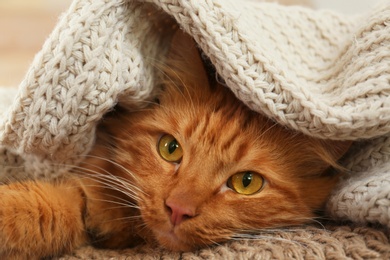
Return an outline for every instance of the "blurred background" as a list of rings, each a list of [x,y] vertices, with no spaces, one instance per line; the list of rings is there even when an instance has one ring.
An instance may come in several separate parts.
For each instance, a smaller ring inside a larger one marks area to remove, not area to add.
[[[17,86],[23,78],[24,75],[36,52],[40,50],[42,44],[54,27],[58,19],[58,16],[68,8],[72,0],[0,0],[0,86]],[[312,0],[316,8],[324,8],[337,10],[341,12],[351,14],[366,11],[381,0]]]
[[[59,14],[64,11],[69,7],[71,0],[0,0],[0,86],[17,86],[22,79],[29,65],[32,61],[34,54],[40,50],[43,43],[53,29],[57,21]]]

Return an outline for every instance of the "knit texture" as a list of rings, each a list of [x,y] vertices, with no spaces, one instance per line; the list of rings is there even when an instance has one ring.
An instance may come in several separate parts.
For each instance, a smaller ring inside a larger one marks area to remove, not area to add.
[[[377,223],[390,228],[390,25],[390,1],[385,2],[372,11],[356,16],[347,16],[328,11],[319,11],[293,6],[289,7],[255,1],[219,0],[75,0],[35,58],[14,99],[8,90],[1,90],[0,144],[1,178],[42,177],[53,177],[66,172],[80,157],[88,152],[93,144],[96,124],[118,101],[131,107],[139,107],[153,96],[154,62],[161,60],[166,50],[169,37],[176,23],[193,37],[214,65],[219,75],[236,96],[252,109],[269,117],[285,126],[315,137],[357,141],[343,163],[351,172],[333,193],[327,206],[327,212],[335,219],[345,219],[358,223]]]
[[[389,234],[388,231],[379,230],[366,227],[326,225],[326,229],[309,227],[281,231],[277,231],[252,238],[252,239],[228,242],[217,246],[196,251],[183,253],[170,252],[160,248],[155,248],[148,246],[143,246],[132,249],[120,250],[97,250],[91,247],[86,247],[79,250],[72,254],[57,259],[59,260],[92,259],[114,259],[123,260],[127,259],[142,260],[146,259],[150,260],[155,259],[181,259],[185,260],[206,259],[305,259],[311,259],[315,260],[322,259],[374,259],[381,260],[390,258]]]

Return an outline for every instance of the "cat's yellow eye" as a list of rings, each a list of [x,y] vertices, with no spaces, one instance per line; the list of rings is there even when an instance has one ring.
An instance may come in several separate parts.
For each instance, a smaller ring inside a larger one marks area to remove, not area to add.
[[[159,140],[157,148],[160,155],[164,160],[171,162],[179,162],[183,156],[183,152],[182,148],[176,139],[171,135],[166,134],[168,135],[163,135]]]
[[[264,185],[264,181],[263,177],[256,173],[249,171],[245,171],[247,172],[240,172],[235,174],[230,177],[228,181],[227,186],[235,191],[240,194],[247,195],[251,195],[256,193],[260,191]]]

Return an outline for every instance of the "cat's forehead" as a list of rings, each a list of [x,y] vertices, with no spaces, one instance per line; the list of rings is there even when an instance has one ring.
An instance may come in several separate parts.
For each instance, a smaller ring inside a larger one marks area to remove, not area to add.
[[[254,113],[239,103],[229,103],[217,104],[212,102],[206,103],[193,104],[189,107],[167,115],[168,117],[164,122],[167,126],[168,132],[176,137],[191,154],[201,153],[213,155],[215,153],[223,155],[230,155],[228,160],[238,161],[252,148],[259,139],[260,131],[267,122],[259,117],[261,116]]]

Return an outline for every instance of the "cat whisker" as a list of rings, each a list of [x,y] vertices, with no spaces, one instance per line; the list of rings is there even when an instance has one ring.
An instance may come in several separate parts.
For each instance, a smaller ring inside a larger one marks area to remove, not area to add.
[[[107,209],[124,208],[131,208],[139,210],[140,208],[137,203],[109,194],[108,194],[101,192],[105,197],[109,197],[107,200],[95,198],[90,197],[95,201],[98,201],[112,203],[117,205],[116,207],[112,207]]]
[[[95,185],[94,186],[99,187],[104,187],[108,188],[112,190],[115,190],[123,194],[136,201],[139,201],[140,198],[138,197],[137,193],[128,186],[124,186],[121,184],[116,183],[112,178],[108,178],[108,176],[103,175],[93,174],[89,176],[85,173],[82,174],[84,175],[80,178],[88,178],[102,185],[103,186]],[[93,186],[93,185],[89,184],[89,186]],[[131,191],[132,193],[129,192]]]
[[[265,228],[267,229],[253,230],[236,230],[234,234],[229,240],[239,240],[237,241],[244,240],[270,240],[279,241],[287,243],[291,243],[296,244],[300,246],[305,246],[305,244],[295,239],[295,240],[290,236],[301,233],[306,231],[305,226],[299,226],[297,227],[288,227],[272,229]],[[290,234],[288,238],[282,238],[283,234]],[[324,226],[324,230],[327,231],[325,228]]]
[[[240,241],[244,240],[253,241],[275,241],[287,243],[292,244],[303,245],[299,241],[291,240],[291,238],[288,239],[274,236],[270,235],[238,235],[233,237],[229,240],[234,241]]]
[[[95,165],[84,163],[85,164],[89,165],[97,169],[102,171],[108,175],[106,176],[111,176],[113,180],[117,181],[122,184],[122,187],[126,188],[130,186],[131,188],[136,190],[146,195],[146,193],[144,192],[138,187],[130,183],[128,179],[118,176],[112,174],[108,171],[107,170],[100,167],[98,167]],[[114,164],[119,167],[127,173],[132,177],[134,177],[134,175],[128,170],[124,167],[119,164],[114,162],[110,160],[106,160],[109,162]],[[103,175],[97,171],[93,171],[90,169],[86,169],[89,171],[93,173],[95,173],[99,175]],[[84,167],[76,166],[74,167],[76,168],[81,169]],[[93,157],[95,158],[102,159],[98,157],[97,157]]]
[[[86,157],[88,157],[102,160],[110,163],[116,166],[122,170],[131,177],[135,179],[136,180],[137,178],[132,172],[120,164],[112,160],[110,160],[106,158],[101,157],[92,155],[86,155]],[[139,190],[139,192],[144,193],[142,194],[147,195],[146,193],[139,188],[137,187],[133,187]],[[113,175],[107,171],[101,168],[100,169],[105,171],[108,174]],[[127,179],[121,178],[122,180],[126,180]],[[115,176],[115,177],[120,178],[120,177]],[[92,166],[94,166],[93,164]]]
[[[149,231],[149,227],[148,226],[145,222],[141,221],[141,222],[136,225],[135,224],[135,229],[139,230],[140,232],[144,232],[145,230]]]
[[[233,235],[230,239],[230,240],[235,241],[240,241],[244,240],[253,241],[276,241],[293,244],[302,245],[302,243],[296,240],[293,240],[291,237],[287,238],[282,238],[280,232],[293,234],[294,233],[301,231],[301,229],[295,230],[296,231],[292,230],[278,229],[280,230],[274,230],[271,232],[264,232],[262,231],[257,234],[252,232],[252,231],[248,233],[237,233]]]
[[[308,223],[309,221],[315,224],[320,226],[322,230],[326,230],[326,228],[323,223],[319,220],[318,220],[315,218],[310,218],[312,219],[308,219]]]
[[[145,105],[145,107],[143,107],[136,109],[127,110],[128,112],[128,114],[139,112],[150,112],[155,111],[155,108],[151,106],[153,106],[157,105],[161,108],[167,108],[166,106],[158,102],[150,100],[146,100],[144,101],[139,101],[140,103],[144,103]],[[158,95],[156,95],[156,98],[158,98]]]
[[[208,239],[208,241],[203,242],[203,247],[209,247],[207,248],[211,249],[211,246],[222,246],[222,244],[221,243],[216,241],[212,239]]]
[[[88,184],[84,183],[85,186],[104,187],[117,191],[136,201],[141,200],[137,193],[142,191],[127,180],[127,179],[116,176],[110,174],[106,175],[86,168],[75,166],[73,169],[73,173],[78,173],[77,178],[81,179],[86,178],[90,179],[102,185],[103,186]]]
[[[126,194],[125,195],[129,197],[130,200],[110,194],[104,193],[102,190],[100,193],[107,197],[107,196],[111,196],[109,197],[119,200],[117,201],[122,201],[124,203],[135,203],[132,201],[139,201],[139,198],[137,196],[133,196],[131,197]],[[117,191],[123,194],[123,192],[117,189],[116,188],[116,187],[105,186],[105,188],[109,188],[109,189]],[[98,185],[88,184],[83,186],[88,187],[93,187],[100,188],[103,186]],[[94,191],[97,192],[97,190]]]
[[[266,129],[267,130],[262,131],[262,132],[259,136],[258,135],[254,141],[255,143],[259,141],[258,140],[262,139],[263,137],[264,139],[265,134],[270,131],[275,127],[279,125],[275,122],[271,125],[271,126]],[[271,119],[267,119],[268,122]]]
[[[113,160],[99,156],[88,154],[86,155],[84,155],[84,157],[97,159],[103,161],[107,162],[115,166],[116,166],[125,172],[130,176],[133,178],[136,178],[136,176],[130,171],[126,168],[120,164],[116,162]],[[84,162],[82,162],[88,165],[94,166],[95,167],[101,170],[104,170],[104,172],[109,173],[107,170],[103,169],[92,164],[88,164]]]
[[[130,208],[139,209],[139,207],[137,205],[128,203],[122,203],[117,201],[111,200],[102,199],[92,198],[87,198],[90,200],[105,202],[107,202],[113,204],[119,205],[120,207],[105,208],[107,209],[105,210],[112,209],[123,207]]]
[[[136,202],[140,200],[141,199],[136,196],[128,196],[130,195],[124,193],[120,190],[119,190],[115,187],[105,186],[105,188],[108,188],[112,190],[117,191],[122,194],[123,194],[129,198],[129,199],[124,198],[122,197],[116,196],[112,194],[105,192],[103,191],[105,190],[95,189],[94,192],[97,193],[102,194],[103,197],[108,197],[116,200],[116,203],[121,203],[125,206],[130,206],[134,208],[139,208]],[[88,184],[83,186],[87,187],[99,188],[103,187],[99,185]],[[108,200],[108,202],[110,201],[114,201],[112,200]],[[91,194],[88,196],[92,196]]]
[[[103,181],[105,180],[109,182],[106,184],[111,184],[111,185],[115,184],[117,188],[123,188],[126,190],[130,190],[136,194],[136,190],[138,192],[142,191],[140,189],[125,179],[121,178],[121,177],[109,174],[108,175],[99,173],[100,172],[95,172],[90,170],[88,171],[93,173],[88,173],[84,171],[81,170],[83,169],[77,169],[77,172],[81,174],[85,174],[85,177],[90,177],[88,178],[93,179],[95,178]],[[76,172],[76,169],[72,171]],[[84,176],[80,176],[80,178],[82,177]]]
[[[183,80],[183,79],[178,72],[176,68],[170,67],[165,64],[162,66],[155,66],[155,67],[161,74],[165,76],[167,82],[163,85],[169,86],[167,85],[171,85],[176,88],[183,98],[183,99],[187,101],[188,105],[189,103],[193,109],[190,111],[194,111],[194,104],[188,87]],[[187,95],[185,95],[182,91],[181,87],[183,87]],[[180,82],[180,84],[176,83],[174,79],[178,79]],[[169,68],[169,73],[168,71]],[[170,83],[172,84],[167,84]]]
[[[118,182],[118,177],[116,176],[106,175],[95,172],[90,169],[86,169],[81,167],[75,167],[73,170],[74,173],[80,173],[78,174],[82,175],[77,177],[81,179],[83,178],[87,178],[92,180],[98,183],[102,184],[103,187],[109,188],[113,190],[116,190],[133,199],[137,201],[139,200],[137,193],[133,188],[135,188],[133,184],[128,183]],[[95,186],[98,187],[98,185]],[[129,192],[131,191],[132,193]]]
[[[129,216],[117,218],[111,219],[106,221],[102,221],[108,223],[106,222],[122,221],[128,221],[130,222],[136,220],[142,220],[142,216],[140,215],[135,215],[133,216]]]
[[[306,229],[304,225],[300,225],[298,226],[285,226],[273,228],[267,228],[255,229],[251,228],[247,229],[235,229],[233,230],[235,234],[244,234],[249,235],[268,234],[281,233],[279,232],[288,233],[300,232]],[[308,218],[307,220],[312,220]]]

